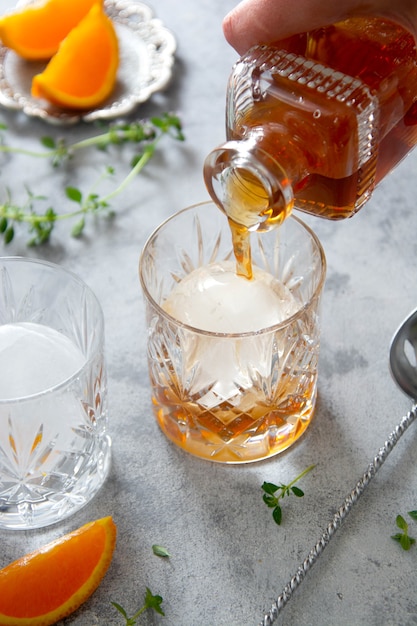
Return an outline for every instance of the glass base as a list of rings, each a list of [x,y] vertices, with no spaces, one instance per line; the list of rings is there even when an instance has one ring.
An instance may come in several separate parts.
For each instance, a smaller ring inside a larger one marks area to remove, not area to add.
[[[178,421],[177,417],[165,412],[161,407],[155,407],[155,415],[161,429],[170,440],[185,451],[199,458],[215,462],[229,464],[241,464],[259,461],[275,456],[292,446],[303,434],[310,424],[314,413],[314,401],[303,413],[288,419],[283,423],[279,423],[273,410],[269,416],[265,416],[257,423],[252,423],[251,427],[245,428],[229,438],[218,432],[209,431],[195,419],[188,421]]]
[[[107,478],[111,463],[111,439],[108,435],[100,440],[99,449],[87,463],[81,475],[66,476],[64,472],[55,476],[49,475],[42,484],[31,485],[27,483],[19,485],[15,484],[8,492],[0,496],[0,529],[21,530],[27,530],[39,528],[58,523],[78,511],[92,500]],[[58,486],[62,487],[58,491]]]

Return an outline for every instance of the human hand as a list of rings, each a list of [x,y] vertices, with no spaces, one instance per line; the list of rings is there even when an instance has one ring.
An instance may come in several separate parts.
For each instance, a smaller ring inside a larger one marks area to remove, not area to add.
[[[227,41],[241,54],[257,43],[267,43],[284,39],[295,34],[303,32],[331,24],[353,16],[376,16],[390,19],[407,28],[417,40],[417,0],[344,0],[276,0],[242,0],[225,18],[223,24],[223,30]]]

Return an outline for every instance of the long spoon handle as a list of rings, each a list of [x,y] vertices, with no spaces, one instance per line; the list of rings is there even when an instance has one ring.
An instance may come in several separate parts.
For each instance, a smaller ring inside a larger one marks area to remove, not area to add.
[[[401,421],[391,434],[363,475],[349,495],[345,499],[343,504],[338,510],[318,541],[298,568],[295,574],[285,586],[283,590],[268,612],[264,616],[260,626],[271,626],[290,599],[320,555],[324,550],[355,504],[359,499],[398,441],[417,417],[417,404],[415,404],[407,415],[403,417]]]

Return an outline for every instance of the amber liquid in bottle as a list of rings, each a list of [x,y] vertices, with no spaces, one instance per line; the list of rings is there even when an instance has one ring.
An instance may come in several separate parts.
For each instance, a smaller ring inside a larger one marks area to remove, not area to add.
[[[414,39],[401,28],[390,22],[375,19],[355,18],[336,25],[313,31],[306,35],[296,36],[278,45],[289,51],[359,79],[369,87],[371,92],[377,95],[379,103],[379,131],[377,155],[355,169],[348,151],[343,152],[343,146],[347,144],[346,137],[354,132],[353,120],[346,119],[346,124],[339,127],[336,135],[332,136],[333,121],[338,112],[336,103],[332,114],[327,115],[318,109],[316,113],[323,137],[329,137],[340,149],[334,153],[330,145],[322,155],[309,141],[317,141],[317,136],[310,137],[308,132],[310,111],[298,110],[293,130],[304,142],[309,173],[298,181],[294,191],[297,207],[303,209],[304,204],[317,207],[316,214],[334,219],[350,217],[355,210],[358,183],[366,186],[371,177],[375,186],[417,143],[417,53]],[[284,117],[290,113],[278,105],[265,112],[269,105],[265,102],[255,103],[253,110],[248,114],[250,126],[256,126],[262,118],[272,124],[288,124]],[[275,156],[285,164],[285,155],[278,152]]]
[[[353,216],[369,198],[375,186],[417,144],[417,54],[414,38],[400,27],[381,19],[354,18],[335,25],[290,38],[272,45],[254,47],[243,59],[237,80],[242,83],[230,90],[227,111],[227,146],[252,141],[255,148],[271,156],[276,163],[282,165],[284,182],[291,188],[292,201],[283,199],[271,202],[271,190],[265,195],[265,182],[247,170],[245,161],[240,168],[233,165],[233,174],[223,178],[223,193],[219,205],[228,217],[231,226],[239,273],[251,277],[249,231],[268,230],[282,222],[291,211],[293,202],[297,209],[322,217],[335,220]],[[214,197],[210,180],[210,164],[204,172],[210,194]],[[300,69],[294,66],[286,73],[285,64],[289,58],[288,67],[294,58]],[[321,66],[320,82],[314,73],[317,65]],[[360,113],[366,109],[368,114],[362,118]],[[310,67],[313,77],[309,79]]]

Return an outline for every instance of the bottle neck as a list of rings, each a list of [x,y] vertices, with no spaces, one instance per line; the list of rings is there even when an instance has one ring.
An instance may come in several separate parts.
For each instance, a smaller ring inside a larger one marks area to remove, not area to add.
[[[206,186],[211,197],[228,218],[237,224],[246,228],[251,231],[267,231],[281,224],[291,212],[294,202],[292,182],[283,168],[270,154],[258,146],[254,140],[246,139],[245,140],[229,141],[212,151],[205,160],[204,167],[204,177]]]

